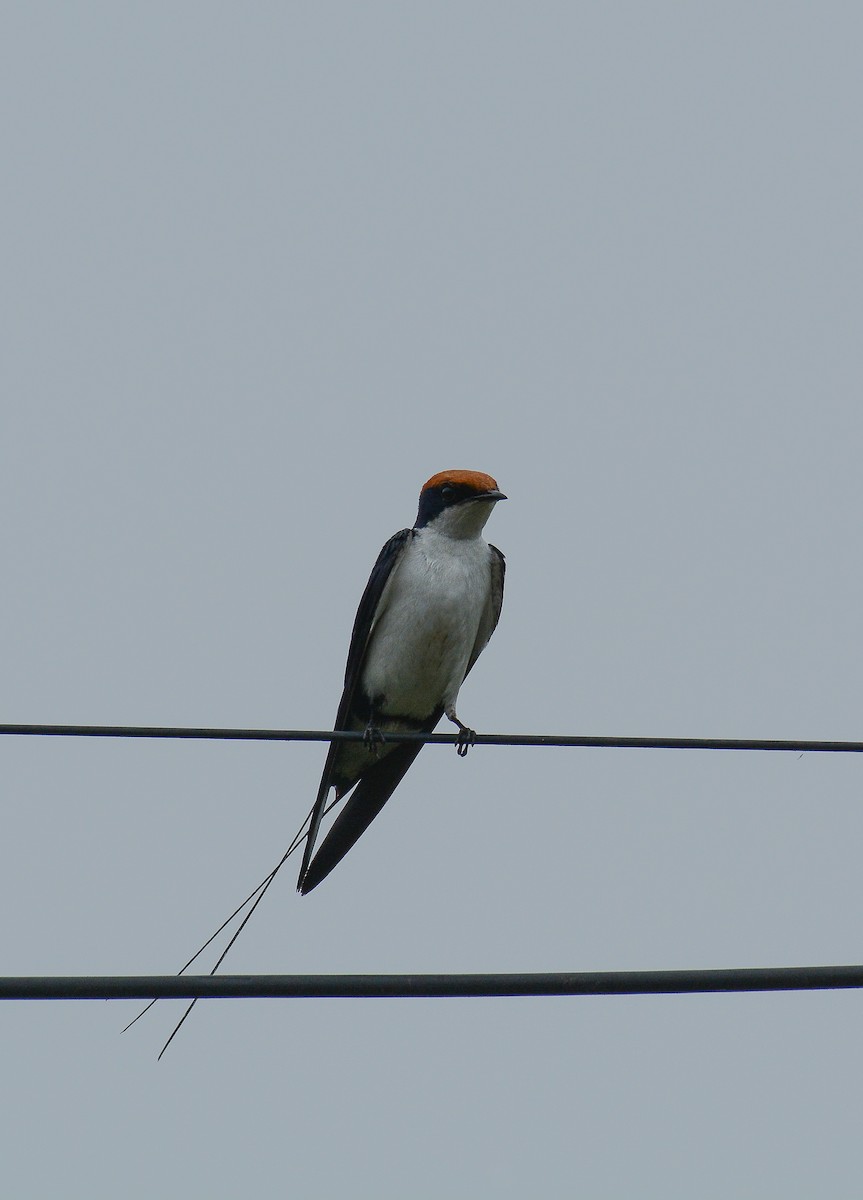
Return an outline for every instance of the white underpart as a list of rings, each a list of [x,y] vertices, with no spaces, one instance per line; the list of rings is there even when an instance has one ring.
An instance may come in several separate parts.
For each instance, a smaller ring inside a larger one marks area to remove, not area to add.
[[[379,614],[372,629],[362,681],[363,690],[371,697],[385,696],[385,705],[378,717],[411,717],[421,721],[440,705],[454,719],[455,705],[490,597],[492,552],[480,535],[494,504],[477,500],[446,511],[410,539],[382,594]]]

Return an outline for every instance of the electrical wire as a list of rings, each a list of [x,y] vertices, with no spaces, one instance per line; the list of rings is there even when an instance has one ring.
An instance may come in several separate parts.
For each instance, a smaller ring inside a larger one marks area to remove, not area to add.
[[[21,1000],[44,999],[104,999],[303,998],[374,998],[564,996],[768,992],[863,988],[863,965],[595,972],[444,974],[127,976],[83,977],[0,977],[0,999]]]
[[[668,749],[842,753],[863,753],[863,741],[800,739],[708,738],[678,737],[476,733],[472,744],[521,747]],[[252,729],[228,728],[94,725],[0,724],[0,735],[150,739],[273,741],[294,742],[359,742],[365,739],[365,733],[349,731]],[[452,746],[457,743],[458,734],[405,732],[387,732],[382,740],[391,743],[421,743]]]

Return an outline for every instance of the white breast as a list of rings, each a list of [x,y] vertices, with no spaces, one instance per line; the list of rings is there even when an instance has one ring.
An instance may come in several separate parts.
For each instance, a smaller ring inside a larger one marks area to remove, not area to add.
[[[491,579],[491,551],[482,538],[452,539],[423,528],[407,544],[382,597],[381,610],[372,631],[361,682],[368,697],[385,697],[381,715],[406,716],[422,720],[437,707],[455,703],[490,595]]]

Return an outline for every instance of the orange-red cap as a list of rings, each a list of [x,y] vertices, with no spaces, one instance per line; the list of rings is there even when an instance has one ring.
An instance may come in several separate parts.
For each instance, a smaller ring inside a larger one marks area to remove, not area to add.
[[[422,492],[448,484],[457,485],[470,488],[478,492],[486,492],[499,489],[497,483],[490,475],[475,471],[454,469],[441,472],[431,477],[422,488]]]

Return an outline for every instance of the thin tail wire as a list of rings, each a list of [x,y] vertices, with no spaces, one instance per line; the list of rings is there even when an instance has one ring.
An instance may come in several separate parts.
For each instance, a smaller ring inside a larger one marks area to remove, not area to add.
[[[281,867],[290,855],[301,843],[298,841],[288,850],[260,888],[257,897],[233,934],[209,974],[214,975],[260,903],[276,876]],[[196,997],[189,1004],[160,1051],[157,1061],[161,1059],[168,1047],[191,1012],[197,1002]]]
[[[188,969],[220,934],[243,910],[254,898],[261,889],[271,881],[279,867],[276,867],[266,876],[249,895],[201,946],[176,974],[183,975]],[[129,1023],[121,1032],[125,1033],[129,1029],[158,1001],[153,998]]]
[[[276,865],[269,873],[234,910],[188,960],[176,974],[183,975],[188,969],[213,942],[247,906],[251,906],[228,942],[209,974],[215,974],[258,906],[284,864],[302,844],[307,834],[313,808],[306,817],[301,827]],[[191,1001],[160,1051],[158,1059],[163,1055],[194,1007],[197,1002],[197,998]],[[153,998],[121,1032],[125,1032],[135,1024],[157,1001]],[[334,799],[325,809],[322,815],[326,815],[338,801]]]

